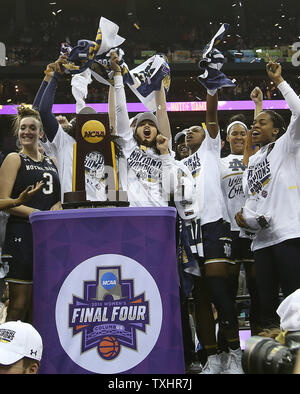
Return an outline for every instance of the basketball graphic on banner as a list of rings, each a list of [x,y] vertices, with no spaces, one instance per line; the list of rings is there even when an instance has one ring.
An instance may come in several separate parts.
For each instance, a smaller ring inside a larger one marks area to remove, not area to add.
[[[75,363],[91,372],[109,374],[123,372],[134,367],[144,360],[154,347],[159,337],[162,324],[162,303],[160,293],[155,281],[149,272],[138,262],[126,256],[114,254],[106,254],[95,256],[82,262],[71,271],[61,286],[56,302],[55,316],[59,340],[63,349]]]
[[[107,336],[102,339],[99,344],[98,349],[100,356],[104,359],[110,360],[116,357],[120,351],[120,347],[118,342],[115,337],[109,336],[110,337]]]

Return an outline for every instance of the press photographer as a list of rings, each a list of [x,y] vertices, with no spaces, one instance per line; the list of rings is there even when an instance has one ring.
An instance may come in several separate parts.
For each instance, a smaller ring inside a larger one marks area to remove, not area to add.
[[[280,329],[276,328],[264,331],[257,336],[253,336],[246,341],[246,347],[242,359],[242,366],[246,374],[289,374],[298,373],[295,367],[300,348],[300,289],[298,289],[284,300],[277,309],[277,313],[280,317]]]

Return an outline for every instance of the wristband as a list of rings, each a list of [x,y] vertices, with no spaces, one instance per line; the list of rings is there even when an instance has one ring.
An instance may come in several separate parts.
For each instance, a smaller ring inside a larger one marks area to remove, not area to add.
[[[217,93],[218,89],[211,90],[207,89],[207,93],[211,96],[213,96]]]

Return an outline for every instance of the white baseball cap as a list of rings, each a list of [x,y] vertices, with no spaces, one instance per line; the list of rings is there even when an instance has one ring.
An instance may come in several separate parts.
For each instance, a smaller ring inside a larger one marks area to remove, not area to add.
[[[297,290],[284,299],[279,306],[276,312],[280,317],[280,326],[282,330],[293,331],[300,331],[300,289]]]
[[[11,365],[25,357],[27,357],[41,362],[43,348],[42,339],[37,330],[31,325],[31,324],[19,321],[12,321],[6,322],[0,325],[0,364],[5,365]]]

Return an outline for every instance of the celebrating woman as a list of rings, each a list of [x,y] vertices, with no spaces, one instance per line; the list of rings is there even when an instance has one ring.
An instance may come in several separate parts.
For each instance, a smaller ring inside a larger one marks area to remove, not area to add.
[[[278,113],[268,110],[260,112],[255,118],[251,130],[253,145],[259,145],[260,149],[249,158],[249,163],[244,175],[245,190],[248,198],[244,207],[235,216],[238,225],[246,230],[255,233],[252,245],[255,261],[256,278],[261,305],[261,317],[263,328],[273,327],[279,323],[276,311],[278,304],[279,286],[286,297],[300,287],[300,267],[299,263],[300,245],[300,194],[299,190],[300,140],[300,100],[288,83],[281,76],[281,65],[270,60],[267,66],[267,73],[287,102],[292,112],[291,120],[286,132],[283,119]]]
[[[22,191],[31,185],[43,182],[38,191],[31,198],[29,202],[9,209],[10,216],[7,224],[2,259],[5,260],[5,256],[10,256],[8,277],[6,279],[9,284],[9,292],[10,300],[8,309],[7,320],[19,320],[31,322],[32,304],[33,260],[33,243],[31,226],[29,222],[29,215],[35,211],[55,209],[60,201],[60,186],[56,166],[50,158],[39,152],[39,141],[43,134],[41,122],[38,112],[22,105],[18,109],[18,113],[16,117],[14,127],[21,149],[19,153],[14,152],[7,155],[0,169],[0,198],[10,198],[14,199],[19,196]]]

